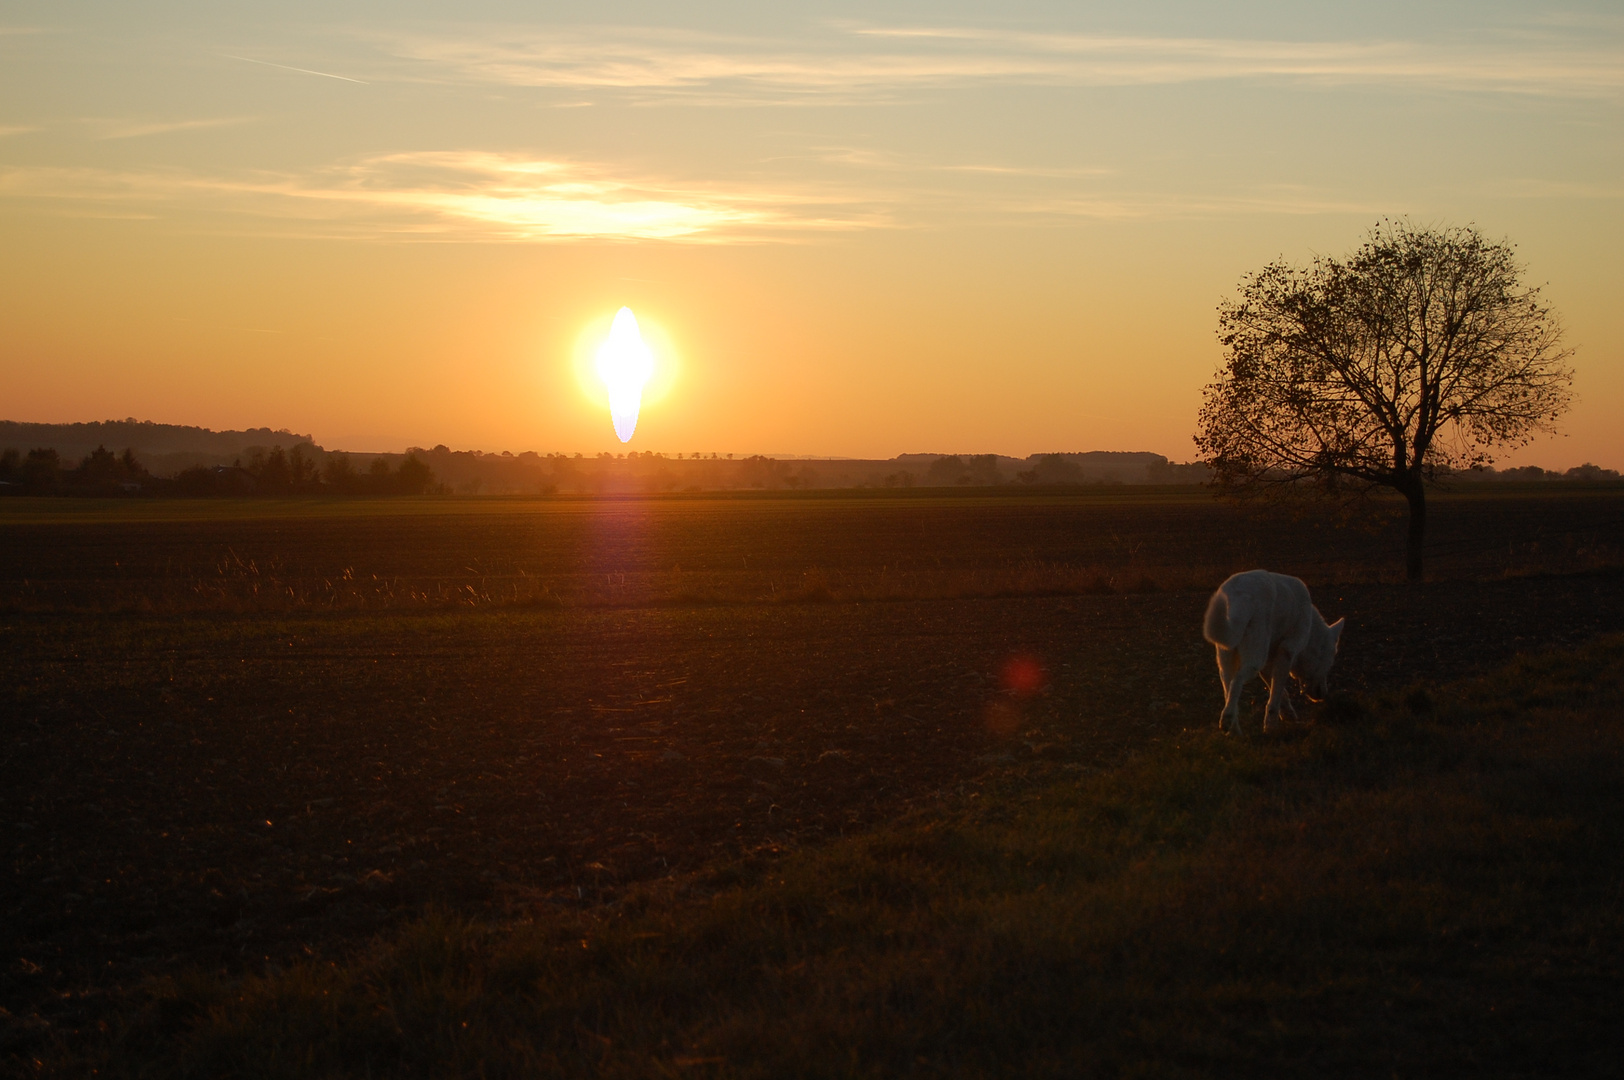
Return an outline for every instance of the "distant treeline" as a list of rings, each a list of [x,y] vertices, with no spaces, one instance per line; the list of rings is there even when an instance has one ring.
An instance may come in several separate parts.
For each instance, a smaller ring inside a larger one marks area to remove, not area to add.
[[[1177,463],[1150,452],[1043,453],[1021,458],[998,455],[906,454],[890,459],[783,459],[763,455],[633,452],[597,455],[454,451],[443,445],[395,454],[352,454],[324,449],[306,436],[266,428],[224,432],[130,420],[64,425],[1,423],[0,452],[0,493],[85,495],[280,496],[309,495],[623,493],[748,490],[963,488],[1194,484],[1210,479],[1206,464]],[[1588,464],[1561,473],[1530,466],[1498,471],[1492,468],[1452,474],[1458,482],[1617,482],[1619,473]]]
[[[599,493],[725,490],[797,490],[829,488],[993,487],[1038,485],[1203,483],[1208,469],[1202,464],[1175,464],[1158,454],[1110,452],[1034,455],[1024,459],[993,455],[908,454],[889,459],[781,459],[762,455],[674,454],[638,452],[584,456],[465,452],[439,447],[415,450],[453,492],[464,494],[550,491]]]
[[[227,463],[193,464],[163,476],[148,468],[134,446],[116,454],[100,444],[75,463],[53,448],[0,451],[0,493],[76,495],[287,496],[304,495],[626,493],[720,490],[795,490],[821,488],[911,488],[1196,483],[1206,479],[1205,465],[1176,465],[1155,453],[1043,454],[1020,460],[990,455],[907,455],[885,460],[844,459],[784,460],[773,457],[639,452],[594,456],[459,452],[442,445],[398,454],[348,455],[302,441],[292,446],[250,447]]]
[[[67,425],[37,425],[0,422],[0,435],[61,435],[65,443],[23,451],[15,446],[0,468],[0,493],[188,495],[341,495],[436,492],[452,494],[623,493],[722,490],[790,490],[824,488],[911,488],[1198,483],[1208,478],[1204,464],[1174,464],[1161,455],[1144,452],[1049,453],[1017,458],[995,455],[904,454],[892,459],[781,459],[763,455],[635,452],[597,455],[454,451],[443,445],[396,454],[349,454],[326,450],[306,437],[263,429],[232,433],[130,421]],[[129,434],[143,439],[114,454],[105,442],[73,450],[94,433]],[[268,437],[269,446],[247,442]]]
[[[1470,482],[1525,482],[1570,481],[1597,483],[1619,481],[1621,477],[1620,471],[1598,467],[1591,462],[1562,471],[1547,470],[1537,466],[1526,466],[1497,470],[1491,466],[1475,469],[1448,473],[1448,479]]]
[[[35,448],[24,454],[11,447],[0,452],[0,490],[8,493],[39,494],[80,493],[90,495],[138,494],[153,478],[128,448],[119,456],[99,445],[75,467],[65,468],[55,448]]]
[[[129,495],[197,497],[221,496],[370,495],[417,494],[439,490],[431,469],[414,455],[406,454],[396,465],[377,457],[364,469],[356,469],[347,454],[324,454],[320,466],[303,444],[288,450],[276,446],[267,451],[257,449],[230,465],[191,466],[170,477],[153,476],[129,447],[119,455],[99,445],[75,465],[65,465],[55,448],[35,448],[24,454],[11,447],[0,452],[0,493],[34,495],[70,495],[108,497]]]

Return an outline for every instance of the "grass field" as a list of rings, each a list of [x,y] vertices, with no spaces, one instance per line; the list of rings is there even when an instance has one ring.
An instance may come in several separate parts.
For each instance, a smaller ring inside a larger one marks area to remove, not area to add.
[[[1011,1068],[1202,1073],[1273,1067],[1364,1073],[1380,1062],[1478,1062],[1484,1071],[1527,1072],[1546,1037],[1589,1047],[1588,1004],[1616,991],[1618,951],[1596,896],[1619,897],[1616,861],[1570,857],[1584,843],[1606,852],[1616,756],[1617,647],[1544,660],[1524,678],[1437,689],[1530,651],[1624,630],[1624,584],[1616,549],[1624,497],[1604,490],[1440,498],[1431,581],[1396,585],[1398,537],[1251,516],[1189,492],[904,497],[187,504],[0,501],[0,656],[5,657],[0,819],[12,831],[1,910],[14,940],[0,972],[0,1050],[12,1071],[295,1075],[301,1053],[332,1074],[519,1075],[530,1066],[630,1074],[994,1074]],[[1289,738],[1246,744],[1207,735],[1221,702],[1198,623],[1207,592],[1229,571],[1259,564],[1304,574],[1326,616],[1350,621],[1334,682],[1367,704]],[[1538,1016],[1526,1030],[1472,1020],[1482,1003]],[[1310,925],[1292,907],[1306,898],[1325,951],[1291,962]],[[1392,852],[1391,864],[1346,826],[1365,811]],[[1227,958],[1279,919],[1226,990]],[[1472,933],[1491,969],[1459,966]],[[1402,701],[1416,684],[1433,686],[1437,707]],[[1324,854],[1285,841],[1324,834]]]
[[[1616,1066],[1616,1000],[1623,986],[1624,732],[1616,703],[1624,685],[1624,639],[1611,638],[1578,652],[1528,658],[1491,679],[1364,704],[1345,699],[1308,732],[1262,743],[1191,732],[1152,744],[1126,763],[1057,780],[1013,772],[980,797],[764,866],[723,862],[697,878],[629,893],[610,906],[536,913],[496,927],[433,911],[340,965],[307,961],[243,981],[195,975],[150,984],[138,1009],[55,1064],[118,1075],[713,1076],[1020,1075],[1377,1075],[1608,1075]]]

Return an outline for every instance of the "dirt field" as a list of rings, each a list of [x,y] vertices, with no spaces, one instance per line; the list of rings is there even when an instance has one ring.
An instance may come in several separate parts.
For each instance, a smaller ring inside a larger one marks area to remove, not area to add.
[[[1230,506],[1196,490],[1101,488],[1068,494],[1016,489],[1007,494],[919,492],[908,497],[863,492],[625,499],[98,502],[90,500],[0,500],[0,611],[209,613],[487,606],[529,601],[600,605],[761,601],[790,598],[895,599],[1209,588],[1233,570],[1266,565],[1316,583],[1398,581],[1402,573],[1401,503],[1375,504],[1391,515],[1384,529],[1366,530]],[[1427,551],[1429,577],[1437,580],[1571,572],[1624,563],[1624,495],[1620,489],[1548,486],[1525,492],[1501,489],[1434,499]]]
[[[0,901],[6,932],[0,1002],[18,1024],[72,1026],[94,1020],[105,996],[152,974],[189,967],[248,971],[355,944],[432,902],[489,914],[614,901],[630,884],[672,878],[703,888],[709,875],[1025,775],[1094,769],[1170,732],[1215,722],[1220,693],[1198,621],[1208,591],[1226,572],[1260,564],[1304,574],[1327,617],[1349,619],[1337,686],[1380,692],[1478,670],[1522,649],[1624,629],[1624,581],[1608,545],[1624,534],[1624,495],[1588,492],[1438,501],[1434,580],[1419,588],[1390,583],[1397,538],[1264,520],[1188,495],[898,499],[774,499],[129,507],[0,506],[0,652],[7,676],[0,704],[0,820],[9,850]]]

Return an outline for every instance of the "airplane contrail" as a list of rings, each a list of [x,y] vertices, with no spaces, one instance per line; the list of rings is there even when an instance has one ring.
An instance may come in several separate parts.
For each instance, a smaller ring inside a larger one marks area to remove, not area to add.
[[[309,74],[346,81],[363,85],[371,85],[365,81],[340,75],[286,65],[230,54],[221,54],[230,58],[296,72]]]

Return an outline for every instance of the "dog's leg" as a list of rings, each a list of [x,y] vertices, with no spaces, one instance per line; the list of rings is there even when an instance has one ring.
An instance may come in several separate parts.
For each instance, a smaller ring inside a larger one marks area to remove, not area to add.
[[[1289,695],[1289,680],[1290,658],[1282,649],[1271,656],[1263,675],[1269,686],[1270,690],[1264,716],[1263,729],[1267,734],[1273,720],[1283,719],[1283,715],[1288,714],[1295,720],[1296,712]]]
[[[1225,706],[1220,715],[1219,725],[1221,732],[1227,726],[1230,731],[1237,733],[1242,732],[1239,717],[1243,686],[1256,671],[1246,671],[1240,649],[1228,649],[1217,645],[1217,660],[1225,695]]]
[[[1225,729],[1229,720],[1231,703],[1234,697],[1233,678],[1233,669],[1238,663],[1238,652],[1227,649],[1222,645],[1215,645],[1217,667],[1224,696],[1224,705],[1220,712],[1218,727],[1221,732]]]

